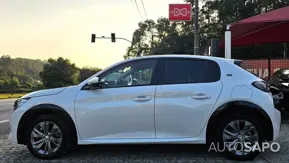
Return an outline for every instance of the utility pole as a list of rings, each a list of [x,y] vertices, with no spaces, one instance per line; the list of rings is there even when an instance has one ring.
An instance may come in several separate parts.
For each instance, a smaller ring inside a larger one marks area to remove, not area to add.
[[[143,50],[141,47],[140,41],[138,44],[138,50],[137,57],[140,57]]]
[[[151,39],[151,43],[150,47],[151,45],[150,51],[150,55],[153,55],[153,52],[154,48],[153,50],[154,46],[153,48],[154,44],[154,37],[158,35],[152,35]]]
[[[225,35],[225,58],[227,58],[231,59],[231,36],[230,25],[227,25]]]
[[[199,55],[199,24],[198,19],[199,15],[198,17],[199,13],[199,0],[195,0],[195,8],[194,17],[195,15],[194,20],[194,55]]]

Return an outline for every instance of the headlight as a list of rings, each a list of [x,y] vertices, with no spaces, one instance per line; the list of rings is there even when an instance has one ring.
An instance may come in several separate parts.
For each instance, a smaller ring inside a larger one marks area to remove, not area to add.
[[[289,75],[289,70],[287,69],[282,72],[286,75]]]
[[[22,98],[24,99],[19,99],[14,102],[14,111],[17,109],[29,100],[31,98]]]

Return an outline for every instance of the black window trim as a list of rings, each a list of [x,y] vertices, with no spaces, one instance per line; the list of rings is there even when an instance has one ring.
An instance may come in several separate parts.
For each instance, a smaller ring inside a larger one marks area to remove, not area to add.
[[[222,72],[220,66],[216,61],[208,59],[198,58],[191,58],[175,57],[162,57],[161,59],[160,57],[159,64],[160,68],[159,73],[158,85],[178,85],[183,84],[181,85],[188,84],[196,84],[213,83],[217,82],[221,80]],[[166,60],[201,60],[211,62],[217,65],[218,66],[218,70],[220,73],[220,75],[217,81],[211,82],[194,83],[185,83],[169,84],[164,84],[165,75],[166,65]]]
[[[100,76],[107,73],[112,70],[116,68],[120,67],[127,64],[132,64],[136,62],[150,61],[151,60],[155,61],[155,69],[154,69],[152,77],[151,82],[150,84],[138,85],[123,86],[117,87],[100,88],[96,90],[108,89],[119,88],[140,87],[140,86],[144,87],[147,86],[151,86],[158,85],[158,78],[160,71],[159,58],[146,58],[144,59],[139,59],[126,62],[119,64],[109,69],[108,69],[97,76]],[[82,90],[89,90],[87,82],[81,89]]]

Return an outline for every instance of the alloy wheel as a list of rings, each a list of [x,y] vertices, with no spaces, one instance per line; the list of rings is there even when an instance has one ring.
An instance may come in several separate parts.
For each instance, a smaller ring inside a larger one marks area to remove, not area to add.
[[[259,139],[259,135],[257,130],[255,126],[251,123],[245,120],[235,120],[231,122],[224,128],[223,133],[223,140],[227,149],[231,152],[232,152],[236,155],[242,156],[243,155],[247,155],[249,152],[244,149],[246,149],[245,144],[245,143],[251,147],[251,148],[258,143]]]
[[[30,137],[32,146],[35,151],[42,155],[49,155],[57,151],[61,145],[62,143],[62,133],[60,128],[54,123],[50,121],[44,121],[35,125],[31,133]]]

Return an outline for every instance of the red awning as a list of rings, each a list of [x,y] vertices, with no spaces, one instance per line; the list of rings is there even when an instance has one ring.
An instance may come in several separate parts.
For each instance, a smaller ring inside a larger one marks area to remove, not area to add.
[[[232,24],[230,29],[232,37],[232,41],[231,46],[242,46],[258,44],[275,43],[289,42],[289,6],[275,10],[251,17],[237,22]],[[220,47],[224,47],[224,36],[220,42]]]

